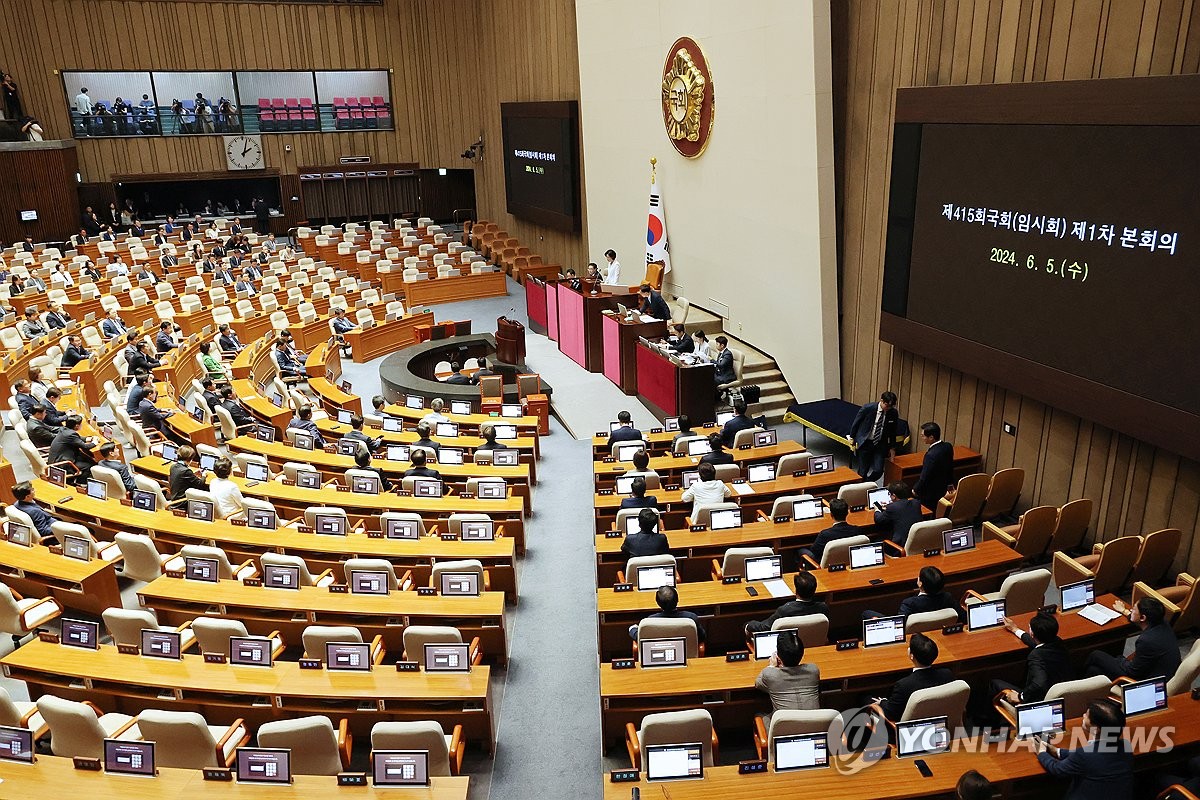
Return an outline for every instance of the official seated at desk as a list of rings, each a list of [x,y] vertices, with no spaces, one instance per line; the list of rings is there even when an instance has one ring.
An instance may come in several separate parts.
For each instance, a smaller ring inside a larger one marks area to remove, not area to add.
[[[678,354],[695,352],[695,342],[692,337],[686,334],[685,327],[682,323],[678,323],[669,325],[670,333],[666,340],[674,353]]]
[[[848,523],[849,507],[847,502],[839,498],[834,498],[828,502],[831,517],[834,521],[833,525],[821,531],[810,548],[802,548],[799,552],[800,556],[809,555],[815,562],[820,563],[826,547],[832,542],[841,539],[860,535],[864,532],[863,528]]]
[[[878,697],[871,699],[879,711],[889,720],[893,722],[898,721],[903,714],[913,693],[920,690],[941,686],[956,679],[950,668],[934,666],[939,654],[938,645],[924,633],[915,633],[910,637],[908,655],[913,664],[913,671],[896,682],[892,691],[887,698]]]
[[[1050,745],[1040,737],[1033,738],[1039,764],[1052,776],[1071,779],[1063,800],[1088,800],[1099,797],[1115,800],[1127,800],[1133,796],[1134,784],[1132,747],[1124,737],[1126,719],[1123,709],[1110,698],[1091,702],[1082,719],[1082,729],[1087,739],[1081,747],[1067,751]]]
[[[392,488],[392,484],[384,474],[382,470],[372,464],[371,455],[365,445],[360,444],[357,448],[354,456],[356,466],[354,472],[368,472],[374,474],[379,480],[381,491],[390,491]],[[347,478],[350,477],[348,473]]]
[[[45,405],[38,403],[31,407],[31,414],[26,423],[26,432],[29,439],[37,448],[49,448],[53,442],[60,426],[51,426],[47,420],[47,409]]]
[[[748,622],[745,626],[746,634],[769,631],[777,620],[791,617],[821,614],[828,616],[829,610],[826,603],[815,599],[817,587],[817,580],[810,572],[800,571],[794,577],[795,598],[784,603],[770,616],[765,620]]]
[[[782,630],[777,637],[776,650],[756,679],[755,688],[767,694],[770,698],[773,712],[783,710],[813,711],[820,707],[819,687],[820,683],[820,669],[813,663],[803,663],[804,646],[794,630]],[[769,729],[771,714],[763,717],[764,727]]]
[[[440,452],[441,444],[432,438],[432,426],[425,422],[419,422],[416,429],[419,438],[412,443],[412,447],[416,447],[425,448],[436,453]]]
[[[926,566],[920,570],[917,580],[917,594],[902,600],[897,614],[906,618],[911,615],[953,608],[961,622],[966,620],[966,612],[945,588],[945,575],[938,567]],[[886,616],[880,612],[868,610],[863,612],[863,619],[869,619]]]
[[[644,619],[669,619],[690,620],[695,624],[698,640],[702,645],[705,640],[705,630],[698,615],[688,610],[682,610],[678,608],[679,598],[676,588],[672,586],[662,586],[656,591],[655,600],[660,610],[650,615]],[[629,629],[630,638],[637,642],[640,625],[632,625]]]
[[[897,481],[887,486],[891,500],[887,506],[881,507],[877,505],[874,520],[876,527],[884,536],[903,548],[906,544],[911,526],[924,518],[924,514],[920,501],[915,499],[911,487],[902,481]]]
[[[715,466],[736,463],[733,455],[725,451],[726,446],[721,432],[714,432],[708,435],[708,442],[711,450],[700,457],[700,464],[709,464]]]
[[[229,479],[232,473],[232,461],[227,458],[218,458],[213,465],[213,477],[208,486],[207,490],[214,500],[215,508],[218,518],[223,519],[235,518],[240,519],[244,518],[247,506],[245,499],[238,485]]]
[[[1026,660],[1026,675],[1023,687],[995,678],[991,680],[989,696],[1000,696],[1011,705],[1043,701],[1049,688],[1055,685],[1076,678],[1069,651],[1059,634],[1059,622],[1053,614],[1038,613],[1030,620],[1028,633],[1020,629],[1006,616],[1004,627],[1030,648]]]
[[[682,502],[692,502],[691,518],[695,520],[702,506],[723,503],[732,494],[732,490],[723,482],[716,479],[716,468],[711,462],[704,462],[698,465],[699,480],[691,484],[682,496]]]
[[[732,406],[735,415],[727,421],[721,431],[721,440],[725,447],[733,447],[737,433],[742,430],[746,430],[756,427],[755,423],[747,415],[747,405],[741,398],[735,400]]]
[[[659,516],[655,510],[645,507],[638,515],[639,531],[626,536],[621,547],[621,553],[626,559],[639,556],[664,555],[670,553],[670,546],[666,534],[658,530]]]
[[[138,404],[138,419],[143,429],[148,432],[154,431],[163,437],[182,441],[171,427],[167,425],[166,420],[175,413],[174,409],[161,409],[156,406],[158,395],[157,389],[153,385],[149,385]]]
[[[679,429],[675,436],[672,438],[671,447],[672,452],[680,439],[687,437],[691,437],[696,435],[692,428],[690,417],[686,414],[681,414],[677,417]]]
[[[225,386],[220,390],[221,401],[218,406],[228,412],[235,426],[239,429],[249,429],[257,426],[253,418],[237,399],[232,386]]]
[[[457,385],[469,385],[473,383],[472,379],[462,373],[462,365],[456,361],[451,363],[451,374],[445,379],[445,383]]]
[[[60,364],[60,368],[65,370],[70,368],[83,361],[91,358],[93,354],[85,348],[79,335],[75,334],[68,335],[68,343],[64,351]]]
[[[118,453],[117,444],[113,442],[107,442],[99,447],[100,459],[95,466],[114,471],[127,492],[131,492],[137,488],[136,482],[126,462],[114,458]]]
[[[317,425],[312,419],[313,410],[311,406],[306,405],[299,408],[294,417],[289,422],[287,428],[304,431],[313,437],[314,448],[323,448],[327,445]]]
[[[168,478],[168,485],[169,499],[174,502],[185,499],[187,490],[194,489],[205,491],[207,487],[203,475],[203,470],[196,472],[191,465],[200,463],[195,448],[189,445],[182,445],[177,452],[177,460],[171,465]]]
[[[83,420],[77,414],[69,414],[65,419],[63,427],[56,431],[55,438],[51,444],[47,460],[49,464],[60,464],[65,462],[71,464],[75,473],[73,477],[74,482],[83,484],[90,475],[90,471],[95,462],[95,458],[91,454],[97,443],[94,438],[81,436],[79,430]]]
[[[511,447],[503,442],[498,442],[496,438],[497,434],[494,425],[486,424],[481,427],[480,434],[484,441],[474,449],[477,457],[482,452],[488,452],[499,449],[511,449]]]
[[[630,487],[631,495],[622,499],[620,509],[641,508],[650,508],[655,509],[658,507],[657,498],[653,495],[646,495],[647,487],[645,477],[638,476],[633,479]]]
[[[1165,609],[1161,601],[1153,597],[1143,597],[1131,609],[1119,602],[1114,610],[1128,616],[1131,621],[1142,630],[1135,641],[1133,652],[1126,659],[1101,651],[1095,651],[1089,655],[1085,669],[1087,676],[1104,675],[1113,680],[1127,679],[1137,681],[1152,677],[1163,676],[1170,680],[1178,669],[1181,661],[1176,634],[1165,618]]]
[[[615,430],[611,431],[606,444],[607,448],[611,448],[614,443],[625,441],[637,441],[644,440],[642,432],[633,425],[630,412],[626,411],[620,411],[617,417],[617,421],[619,425]]]
[[[228,323],[221,323],[218,328],[218,345],[222,352],[235,354],[245,348],[234,331],[233,331]]]
[[[416,477],[427,478],[438,480],[442,480],[442,476],[440,472],[427,466],[428,458],[425,450],[418,450],[411,450],[410,461],[411,467],[403,473],[402,478]]]
[[[298,379],[307,380],[308,376],[303,362],[298,359],[296,354],[289,346],[286,338],[282,336],[275,343],[274,359],[280,375],[283,379]]]
[[[216,390],[216,385],[213,379],[205,377],[201,382],[202,391],[201,396],[211,413],[221,401],[220,395]]]
[[[35,491],[31,482],[25,481],[13,486],[12,491],[15,501],[14,508],[29,517],[38,535],[44,543],[52,543],[57,541],[52,531],[52,525],[59,520],[44,509],[36,500]]]
[[[382,437],[372,438],[363,432],[364,418],[358,414],[353,414],[350,419],[351,431],[341,438],[343,439],[362,442],[370,452],[376,452],[382,445],[384,441]]]

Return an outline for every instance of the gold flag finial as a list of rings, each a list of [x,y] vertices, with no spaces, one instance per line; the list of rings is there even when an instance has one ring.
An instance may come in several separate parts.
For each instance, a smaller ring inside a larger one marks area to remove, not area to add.
[[[655,182],[656,176],[656,171],[657,157],[650,157],[650,162],[652,169],[652,173],[651,180],[652,186]]]

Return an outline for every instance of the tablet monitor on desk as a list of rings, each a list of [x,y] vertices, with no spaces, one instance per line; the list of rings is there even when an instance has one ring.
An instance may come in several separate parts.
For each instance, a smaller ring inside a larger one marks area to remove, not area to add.
[[[255,428],[255,437],[260,441],[270,443],[275,441],[275,432],[274,428],[268,426],[260,425]]]
[[[638,591],[655,591],[664,586],[676,586],[675,566],[671,565],[639,566],[636,571],[636,585]]]
[[[300,589],[300,572],[298,566],[263,564],[262,569],[262,576],[263,586],[269,588]]]
[[[291,782],[290,756],[292,751],[286,749],[240,747],[236,752],[236,774],[238,782],[257,783],[279,783],[286,784]]]
[[[369,643],[340,642],[330,642],[325,645],[326,655],[326,668],[331,671],[371,671],[372,662]]]
[[[392,461],[409,461],[411,456],[410,447],[407,445],[398,445],[388,444],[386,450],[386,459]]]
[[[277,392],[271,393],[270,401],[274,406],[282,408],[284,405],[284,399],[282,395]]]
[[[32,546],[33,537],[31,528],[21,523],[17,523],[10,520],[8,523],[7,537],[9,542],[26,547]]]
[[[505,499],[507,496],[507,486],[505,482],[501,480],[492,480],[484,481],[482,480],[477,483],[477,498],[482,499]]]
[[[271,509],[264,509],[252,507],[247,509],[247,527],[260,530],[273,530],[277,529],[277,521],[276,512]]]
[[[151,777],[156,774],[155,763],[155,743],[151,741],[136,741],[105,738],[103,744],[105,773],[111,773]]]
[[[502,404],[501,409],[501,416],[507,418],[519,418],[523,416],[523,407],[519,404]]]
[[[354,475],[351,480],[351,491],[354,493],[374,495],[380,494],[381,490],[381,483],[378,476],[366,476]]]
[[[456,400],[452,400],[450,404],[451,413],[459,415],[470,415],[472,411],[471,403],[468,401]]]
[[[82,561],[90,561],[92,553],[92,545],[90,540],[86,538],[67,534],[64,534],[62,538],[63,554],[67,557]]]
[[[1095,598],[1094,593],[1094,582],[1091,578],[1081,581],[1064,585],[1060,589],[1061,596],[1060,608],[1063,612],[1075,610],[1084,607],[1093,603]]]
[[[1167,708],[1166,677],[1157,677],[1124,685],[1122,695],[1122,702],[1124,711],[1127,717],[1143,714]]]
[[[686,647],[686,639],[682,637],[655,639],[643,639],[638,642],[641,667],[646,668],[685,666],[687,662]]]
[[[752,634],[752,645],[755,660],[763,660],[771,658],[777,651],[778,637],[781,631],[771,630],[770,631],[756,632]]]
[[[447,643],[443,644],[424,644],[424,669],[428,672],[469,672],[471,668],[469,647],[468,643]]]
[[[884,561],[883,543],[869,543],[849,547],[850,569],[870,568],[882,566]]]
[[[750,582],[780,579],[782,572],[782,556],[778,555],[746,558],[744,562],[744,580]]]
[[[812,733],[786,736],[778,736],[774,738],[775,772],[829,767],[827,733]]]
[[[405,395],[405,407],[414,410],[420,410],[424,409],[425,401],[423,397],[415,395]]]
[[[187,518],[204,522],[212,522],[215,517],[215,508],[213,502],[205,500],[189,499],[186,506]]]
[[[348,381],[342,380],[338,385],[339,390],[346,394],[350,394],[352,389],[352,384]]]
[[[505,449],[496,449],[492,451],[492,462],[494,466],[517,466],[519,462],[519,452],[514,449],[503,448]]]
[[[696,470],[688,470],[682,472],[680,485],[682,490],[686,490],[693,484],[699,482],[699,472]]]
[[[943,554],[947,555],[974,549],[976,545],[973,529],[968,527],[953,528],[943,532]]]
[[[293,446],[298,449],[311,451],[314,450],[315,442],[314,437],[309,433],[293,429],[295,431],[292,435],[293,442]]]
[[[0,726],[0,760],[25,763],[32,763],[34,759],[33,740],[33,731],[20,727]]]
[[[437,422],[435,428],[435,436],[442,437],[453,438],[459,435],[458,431],[459,427],[457,423],[451,422]]]
[[[818,475],[834,471],[833,454],[825,454],[827,455],[813,456],[809,459],[809,473],[812,475]]]
[[[475,521],[463,521],[460,528],[461,534],[462,541],[493,541],[495,537],[495,528],[493,520],[479,520]]]
[[[192,556],[186,556],[184,560],[185,567],[184,572],[185,579],[206,582],[215,583],[219,581],[219,564],[218,559]]]
[[[617,476],[615,486],[616,493],[620,495],[630,495],[632,492],[632,482],[641,476],[635,475],[633,476]]]
[[[429,478],[414,478],[413,483],[413,495],[417,497],[441,497],[443,494],[443,486],[440,480]]]
[[[49,482],[59,486],[66,486],[67,474],[65,468],[52,466],[48,466],[46,472],[46,477]]]
[[[437,463],[444,465],[462,465],[464,462],[464,449],[458,448],[442,447],[437,453]]]
[[[1005,600],[1002,598],[997,600],[971,604],[967,605],[968,627],[970,632],[1003,626],[1005,615]]]
[[[735,509],[722,509],[710,511],[710,529],[714,531],[730,529],[734,529],[742,527],[742,517],[741,508]]]
[[[712,452],[712,447],[707,438],[690,439],[687,443],[687,452],[689,456],[701,456]]]
[[[753,443],[755,447],[764,447],[777,445],[778,441],[777,436],[777,431],[772,429],[755,433]]]
[[[386,573],[378,571],[367,571],[351,570],[348,575],[350,592],[354,594],[383,595],[389,595],[389,581]]]
[[[375,750],[370,753],[373,783],[377,786],[413,786],[426,787],[430,785],[428,765],[429,752],[424,750]]]
[[[440,594],[444,596],[478,596],[480,592],[480,575],[475,572],[441,572],[440,577]]]
[[[265,637],[251,637],[231,636],[229,640],[229,664],[234,665],[271,667],[273,662],[273,640]]]
[[[389,416],[384,416],[381,421],[382,423],[382,429],[386,432],[401,432],[403,429],[403,424],[401,419]]]
[[[314,531],[319,534],[343,536],[347,535],[347,518],[341,515],[331,514],[316,514],[314,520]]]
[[[347,409],[338,409],[336,416],[337,422],[341,424],[351,424],[351,420],[353,415],[353,412]]]
[[[296,472],[296,485],[301,488],[314,489],[319,489],[321,486],[321,478],[318,472],[310,470],[300,470]]]
[[[150,629],[141,629],[141,654],[145,656],[178,660],[182,657],[182,634],[177,631]]]
[[[776,464],[771,463],[765,464],[757,464],[749,466],[747,472],[747,479],[749,483],[754,483],[768,481],[772,481],[776,479]]]
[[[664,432],[677,432],[680,430],[679,419],[678,415],[671,417],[667,417],[664,421]]]
[[[877,507],[875,506],[885,507],[891,503],[891,496],[890,491],[886,488],[877,488],[872,490],[868,493],[867,502],[867,507]]]
[[[647,745],[643,751],[647,781],[660,781],[693,779],[698,780],[703,778],[703,745],[698,743],[678,744]]]
[[[808,500],[798,500],[793,502],[792,515],[792,520],[797,521],[821,518],[824,514],[824,507],[822,501],[818,499],[810,499]]]
[[[199,453],[199,464],[201,469],[207,471],[212,471],[214,468],[218,457],[209,453]]]
[[[415,520],[387,518],[384,521],[384,531],[386,538],[390,539],[411,540],[417,540],[419,535],[417,522]]]
[[[88,497],[102,501],[107,499],[107,484],[100,480],[88,478],[86,492]]]
[[[733,419],[736,415],[734,411],[724,411],[716,414],[716,424],[719,426],[724,426],[729,420]]]
[[[174,443],[164,442],[161,449],[161,454],[162,458],[168,461],[173,461],[177,460],[178,454],[178,448]]]
[[[618,462],[631,462],[635,455],[643,450],[645,446],[641,442],[618,445],[616,452],[616,458]]]
[[[493,426],[497,440],[513,440],[517,439],[517,426],[509,424],[498,424]]]
[[[99,649],[100,630],[98,622],[69,619],[64,618],[62,622],[60,640],[63,645],[92,650]]]
[[[138,489],[131,491],[131,499],[132,507],[140,510],[149,511],[155,511],[157,507],[157,498],[154,492]]]
[[[863,621],[863,641],[864,647],[870,647],[901,643],[905,641],[905,619],[903,615],[874,618]]]
[[[950,735],[948,727],[948,717],[942,716],[896,723],[897,755],[901,757],[915,756],[945,752],[949,749]]]
[[[338,441],[337,446],[337,453],[344,456],[349,456],[353,457],[357,455],[359,448],[366,445],[360,440],[356,439],[347,439],[343,438]]]
[[[265,464],[257,462],[246,462],[246,476],[247,480],[262,482],[266,482],[270,480],[269,467]]]
[[[1017,739],[1027,738],[1040,734],[1047,734],[1051,735],[1063,732],[1065,728],[1065,722],[1064,699],[1055,699],[1046,701],[1016,705],[1017,733]]]

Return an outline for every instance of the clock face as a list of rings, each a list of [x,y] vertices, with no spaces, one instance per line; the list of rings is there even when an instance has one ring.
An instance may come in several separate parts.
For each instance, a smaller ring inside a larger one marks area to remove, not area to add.
[[[225,150],[228,169],[240,170],[259,169],[264,166],[264,156],[260,136],[248,135],[225,136]]]

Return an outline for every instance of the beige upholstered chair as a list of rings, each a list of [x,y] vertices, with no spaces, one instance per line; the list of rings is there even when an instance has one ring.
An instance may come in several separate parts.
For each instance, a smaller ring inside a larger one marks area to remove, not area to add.
[[[1092,554],[1073,558],[1061,552],[1055,552],[1052,567],[1054,580],[1057,586],[1092,578],[1096,596],[1117,590],[1124,585],[1142,545],[1140,536],[1125,536],[1094,545]]]
[[[990,483],[990,476],[983,473],[976,473],[962,477],[957,483],[952,500],[945,497],[939,499],[937,507],[934,511],[935,517],[948,517],[956,526],[975,522],[982,510]]]
[[[938,631],[945,626],[957,623],[959,619],[957,610],[953,608],[947,608],[938,610],[909,614],[905,621],[905,634],[909,635],[920,632]]]
[[[1142,544],[1127,581],[1141,581],[1151,585],[1157,585],[1169,571],[1176,557],[1182,537],[1181,529],[1167,528],[1150,533],[1140,537]]]
[[[626,745],[632,766],[638,769],[642,767],[641,752],[648,745],[701,742],[703,746],[702,759],[703,766],[712,766],[717,759],[718,741],[710,713],[703,709],[686,710],[649,714],[644,717],[639,728],[628,722],[626,726]]]
[[[639,651],[642,641],[655,639],[674,638],[684,638],[686,655],[690,659],[697,658],[703,655],[703,645],[699,641],[698,629],[694,620],[686,618],[663,618],[647,617],[638,624],[637,638],[634,649],[635,654]]]
[[[1103,699],[1109,695],[1112,682],[1104,675],[1056,683],[1049,688],[1045,696],[1045,700],[1064,699],[1064,719],[1080,718],[1089,704],[1094,700]],[[1012,726],[1016,725],[1016,707],[1006,699],[1001,692],[994,700],[993,704],[999,714]]]
[[[460,774],[466,744],[462,736],[462,725],[455,725],[452,734],[444,735],[440,722],[432,721],[386,721],[375,723],[371,731],[371,750],[423,750],[429,752],[428,767],[431,778]]]
[[[1077,549],[1081,546],[1089,526],[1093,509],[1093,503],[1091,499],[1081,498],[1069,502],[1060,508],[1058,517],[1048,550],[1052,552],[1057,551],[1069,551]]]
[[[458,644],[464,642],[460,629],[451,626],[409,625],[403,633],[404,660],[423,661],[424,645],[429,644]],[[474,637],[470,643],[469,652],[472,665],[479,665],[483,659],[479,637]]]
[[[306,658],[325,660],[326,645],[330,643],[362,643],[364,640],[358,628],[350,626],[326,626],[310,625],[301,633]],[[371,642],[371,650],[372,662],[377,665],[381,663],[386,653],[381,635],[376,635]]]
[[[771,631],[790,630],[795,630],[798,638],[805,648],[824,646],[828,644],[828,633],[830,625],[828,617],[823,614],[810,614],[806,615],[782,617],[773,621]]]
[[[161,626],[153,609],[138,609],[108,608],[101,615],[115,645],[130,645],[141,646],[141,630],[146,629],[168,632],[179,632],[181,636],[180,648],[184,653],[193,646],[196,640],[189,621],[177,626]]]
[[[990,522],[983,522],[983,539],[997,539],[1015,550],[1026,558],[1036,558],[1044,552],[1049,543],[1058,519],[1058,508],[1051,506],[1039,506],[1028,510],[1022,515],[1016,525],[1000,527]]]
[[[293,774],[320,775],[335,775],[349,766],[352,738],[348,730],[348,720],[343,718],[336,730],[328,717],[321,715],[262,723],[257,735],[258,746],[266,748],[282,748],[291,750],[291,762]]]
[[[270,566],[293,567],[297,568],[299,585],[306,586],[326,587],[336,581],[331,568],[315,576],[311,573],[303,559],[298,556],[266,552],[259,557],[259,562],[262,567]]]
[[[143,739],[155,742],[155,766],[198,770],[207,767],[231,767],[236,758],[236,749],[249,743],[251,738],[244,720],[239,718],[229,725],[209,725],[201,714],[193,712],[147,709],[138,716],[138,725]]]
[[[40,627],[61,616],[63,607],[54,597],[38,598],[23,598],[6,585],[0,583],[0,632],[9,633],[17,645],[24,636],[35,631]]]
[[[48,731],[48,727],[37,709],[35,702],[27,701],[14,701],[6,689],[0,686],[0,725],[9,727],[24,728],[31,731],[35,741],[43,737]]]
[[[1001,599],[1005,600],[1005,613],[1009,616],[1035,612],[1044,605],[1046,592],[1052,577],[1051,572],[1043,568],[1008,575],[997,592],[983,593],[968,590],[963,599],[964,604],[991,601]]]
[[[944,518],[939,519],[925,520],[914,523],[910,528],[904,547],[902,548],[891,540],[884,540],[885,547],[895,551],[900,555],[909,556],[922,554],[927,550],[943,548],[943,533],[952,527],[951,520]]]
[[[40,697],[36,703],[37,708],[49,729],[53,755],[68,757],[101,758],[103,754],[103,739],[108,738],[135,740],[142,738],[137,723],[137,718],[118,713],[104,713],[90,701],[78,702],[47,694]]]
[[[228,654],[230,649],[229,642],[231,637],[246,637],[250,636],[245,624],[238,620],[219,617],[201,616],[191,622],[191,628],[201,653],[219,653]],[[272,641],[272,657],[276,658],[281,655],[285,646],[280,633],[277,629],[264,637]]]
[[[1024,469],[1018,468],[1008,468],[997,471],[991,478],[981,514],[982,519],[987,520],[1000,516],[1007,516],[1013,513],[1019,500],[1025,473]]]
[[[942,716],[948,717],[948,726],[951,731],[962,728],[964,711],[969,697],[970,689],[969,684],[962,680],[956,680],[940,686],[917,690],[910,697],[899,721],[907,721]]]
[[[482,590],[490,591],[490,579],[489,572],[483,568],[482,562],[476,559],[459,560],[439,562],[434,564],[431,571],[430,586],[435,587],[440,587],[441,574],[446,573],[460,573],[473,572],[478,574]]]
[[[814,711],[782,710],[771,713],[769,730],[765,725],[762,717],[756,717],[754,740],[759,759],[767,759],[770,763],[775,763],[775,740],[779,737],[828,732],[829,738],[834,741],[840,740],[842,727],[841,718],[838,711],[829,709],[822,709]]]
[[[152,539],[148,535],[123,532],[117,532],[114,537],[116,543],[123,557],[123,576],[145,582],[150,582],[162,576],[164,565],[173,557],[158,552]]]
[[[804,559],[812,566],[825,569],[832,564],[849,564],[849,549],[854,546],[870,543],[870,538],[863,534],[839,539],[829,543],[824,549],[819,565],[811,556],[805,555]]]
[[[741,508],[736,502],[720,502],[722,503],[701,504],[696,511],[694,517],[689,517],[689,524],[696,525],[707,525],[711,524],[711,514],[715,511],[731,510]]]
[[[714,580],[720,580],[727,576],[745,576],[745,561],[749,558],[769,557],[775,554],[772,547],[756,546],[754,547],[735,547],[727,549],[721,562],[713,558],[712,567],[712,575]]]
[[[618,583],[630,582],[636,584],[638,570],[644,568],[671,566],[675,568],[678,576],[677,558],[669,553],[649,556],[636,556],[628,559],[624,569],[618,571]]]
[[[837,498],[845,501],[850,507],[862,506],[866,506],[869,493],[873,490],[879,488],[875,482],[867,481],[842,485],[838,488]]]

